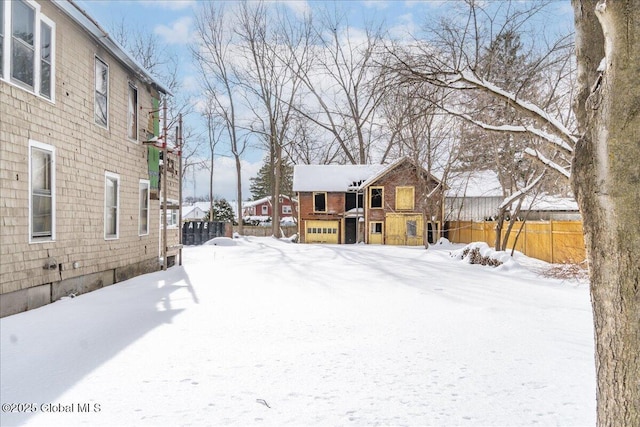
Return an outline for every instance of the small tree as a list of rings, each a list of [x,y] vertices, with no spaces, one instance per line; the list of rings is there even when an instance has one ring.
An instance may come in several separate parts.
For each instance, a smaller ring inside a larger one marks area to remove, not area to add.
[[[221,198],[214,200],[212,211],[208,211],[203,219],[205,221],[218,221],[236,223],[235,216],[234,212],[232,207],[226,199]],[[210,214],[213,210],[213,215]]]

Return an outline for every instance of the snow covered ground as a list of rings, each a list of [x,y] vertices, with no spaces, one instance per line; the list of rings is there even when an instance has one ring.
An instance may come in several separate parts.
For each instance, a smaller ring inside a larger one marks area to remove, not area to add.
[[[542,278],[530,269],[541,263],[521,258],[528,268],[511,263],[495,268],[472,265],[448,256],[452,247],[444,245],[429,249],[362,245],[299,245],[268,238],[239,238],[236,245],[208,245],[186,249],[184,266],[139,277],[104,289],[0,320],[2,426],[15,425],[227,425],[335,425],[589,426],[595,424],[595,386],[591,314],[587,284]]]

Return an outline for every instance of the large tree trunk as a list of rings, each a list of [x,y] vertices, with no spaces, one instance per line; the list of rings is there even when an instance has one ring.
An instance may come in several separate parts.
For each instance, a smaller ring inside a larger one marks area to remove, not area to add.
[[[582,212],[590,273],[592,302],[595,328],[598,426],[640,426],[640,155],[640,93],[638,89],[640,56],[640,3],[636,0],[617,1],[573,0],[576,19],[576,43],[580,90],[575,109],[582,136],[576,148],[572,174],[574,190]],[[601,73],[596,70],[603,56],[607,65]]]

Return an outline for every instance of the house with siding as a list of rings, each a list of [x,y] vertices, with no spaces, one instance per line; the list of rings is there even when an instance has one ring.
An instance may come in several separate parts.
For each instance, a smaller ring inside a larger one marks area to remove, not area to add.
[[[161,175],[166,172],[168,199],[178,199],[177,157],[170,155],[161,160],[157,149],[144,142],[159,138],[159,104],[168,91],[120,47],[92,18],[70,1],[0,0],[0,317],[41,306],[68,295],[86,292],[159,269]],[[169,237],[177,242],[177,231]]]
[[[402,158],[388,165],[298,165],[294,166],[293,189],[298,194],[298,214],[299,238],[301,243],[358,243],[401,245],[420,245],[437,240],[440,221],[442,193],[439,180],[407,158]]]

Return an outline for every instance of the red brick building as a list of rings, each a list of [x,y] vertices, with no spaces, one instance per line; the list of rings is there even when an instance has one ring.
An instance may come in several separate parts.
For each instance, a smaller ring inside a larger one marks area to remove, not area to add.
[[[423,245],[425,241],[432,242],[437,241],[441,212],[442,193],[439,180],[406,157],[387,165],[298,165],[294,167],[293,189],[298,193],[299,213],[298,218],[300,243],[350,243],[363,242],[372,244]]]

